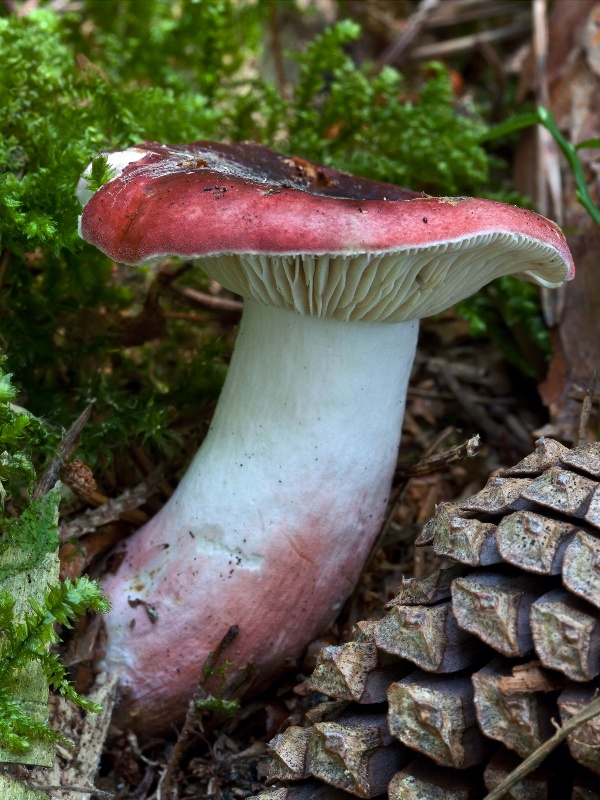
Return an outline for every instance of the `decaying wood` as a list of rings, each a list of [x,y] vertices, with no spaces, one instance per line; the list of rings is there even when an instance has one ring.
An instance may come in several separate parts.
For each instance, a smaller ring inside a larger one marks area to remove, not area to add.
[[[431,606],[394,606],[386,616],[378,622],[375,631],[375,641],[378,648],[384,652],[398,656],[429,672],[455,672],[473,664],[482,649],[480,640],[458,627],[450,600]]]
[[[577,531],[576,527],[568,523],[555,520],[530,511],[519,511],[504,517],[499,524],[496,533],[496,540],[500,554],[505,561],[526,571],[549,575],[560,574],[566,548],[573,539]]]
[[[541,692],[543,693],[554,692],[564,688],[565,682],[565,678],[554,673],[550,673],[543,669],[539,661],[533,661],[523,664],[512,665],[512,674],[500,678],[499,685],[500,690],[505,693],[520,692]]]
[[[416,476],[429,474],[476,455],[479,450],[481,442],[480,435],[476,435],[462,443],[437,453],[423,457],[413,464],[398,463],[394,475],[394,483]]]
[[[524,493],[533,481],[532,479],[515,477],[506,478],[499,475],[492,475],[483,489],[458,505],[461,510],[491,514],[505,514],[511,511],[531,509],[531,505],[524,497]]]
[[[600,608],[600,539],[595,536],[579,531],[567,548],[564,557],[562,575],[563,584],[573,593]]]
[[[477,571],[466,577],[457,579],[452,583],[452,602],[454,614],[460,627],[474,634],[503,655],[515,657],[526,655],[532,648],[532,641],[529,619],[531,605],[543,591],[540,579],[529,576],[508,577],[502,574]]]
[[[468,770],[460,772],[433,764],[430,760],[418,756],[393,777],[388,788],[388,800],[476,800],[482,796],[482,780],[480,771]]]
[[[439,765],[463,769],[482,762],[488,753],[490,743],[483,736],[477,725],[473,700],[473,685],[468,677],[461,678],[432,675],[417,670],[409,676],[391,685],[388,693],[389,711],[388,718],[390,731],[405,745],[432,759]]]
[[[576,681],[588,681],[600,674],[600,618],[596,615],[590,614],[591,607],[571,595],[563,589],[556,589],[540,597],[531,607],[531,627],[535,651],[545,667],[557,670]]]
[[[511,796],[509,792],[544,761],[556,748],[574,734],[587,723],[598,718],[600,714],[600,697],[594,697],[589,704],[585,705],[578,710],[568,719],[562,725],[551,738],[546,741],[529,756],[514,767],[504,779],[486,796],[483,800],[504,800],[505,796]]]
[[[532,771],[508,789],[500,796],[505,800],[546,800],[549,796],[549,792],[551,784],[551,778],[545,770]],[[484,771],[484,782],[487,789],[491,791],[497,789],[520,763],[518,757],[505,750],[500,750],[487,765]]]
[[[540,746],[542,742],[551,736],[554,731],[551,720],[555,706],[545,698],[543,694],[525,690],[515,691],[504,691],[502,687],[502,679],[512,674],[510,664],[496,660],[472,676],[474,688],[474,701],[479,725],[485,735],[500,742],[506,747],[524,758]]]
[[[0,774],[0,795],[3,800],[48,800],[47,793],[37,789],[31,788],[19,781],[11,779]]]
[[[535,443],[535,448],[534,452],[524,458],[514,466],[497,470],[495,474],[502,477],[537,476],[551,466],[558,466],[565,454],[569,452],[568,448],[555,440],[547,437],[540,437]]]
[[[496,543],[496,525],[471,518],[467,518],[461,514],[449,512],[447,506],[439,506],[435,514],[440,516],[440,523],[437,527],[433,542],[434,551],[437,555],[450,557],[461,563],[473,566],[484,566],[502,562]]]
[[[573,759],[586,768],[600,776],[600,715],[597,715],[582,724],[567,736],[568,747]],[[558,705],[563,726],[577,714],[583,711],[592,701],[597,701],[600,696],[600,687],[597,685],[573,686],[562,692],[558,699]]]
[[[328,784],[363,798],[372,798],[385,791],[392,777],[409,759],[409,752],[392,738],[389,732],[385,712],[341,715],[335,722],[319,722],[312,726],[308,750],[308,768],[312,776]]]
[[[522,492],[522,497],[554,511],[586,519],[590,524],[594,524],[594,513],[592,509],[588,510],[594,494],[599,487],[597,482],[576,473],[559,467],[551,467],[540,476],[532,481]]]
[[[282,733],[275,736],[267,745],[271,755],[267,778],[267,784],[282,780],[300,780],[308,777],[307,759],[308,745],[312,729],[298,726],[290,726]]]
[[[386,610],[398,605],[403,606],[412,605],[416,606],[431,605],[449,599],[451,595],[451,584],[454,579],[465,575],[469,572],[464,565],[455,565],[438,570],[431,575],[421,579],[404,579],[394,598],[385,605]]]
[[[413,667],[410,663],[398,661],[395,665],[384,665],[374,641],[349,642],[339,646],[326,646],[320,651],[315,669],[305,684],[308,690],[319,692],[330,697],[353,701],[363,704],[377,704],[385,701],[387,689],[392,681],[400,678],[412,671]]]

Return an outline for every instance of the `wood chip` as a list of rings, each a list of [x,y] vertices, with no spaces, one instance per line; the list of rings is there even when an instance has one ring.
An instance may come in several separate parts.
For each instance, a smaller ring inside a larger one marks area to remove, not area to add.
[[[501,680],[511,674],[510,664],[496,660],[473,675],[474,699],[478,722],[484,734],[490,738],[500,742],[509,749],[514,751],[524,759],[555,732],[551,722],[554,706],[541,694],[525,690],[517,691],[503,691]]]

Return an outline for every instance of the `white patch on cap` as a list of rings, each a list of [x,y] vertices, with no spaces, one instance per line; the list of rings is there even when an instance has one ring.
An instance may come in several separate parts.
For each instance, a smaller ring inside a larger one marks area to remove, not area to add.
[[[108,164],[115,172],[113,179],[118,178],[129,164],[134,162],[140,159],[146,155],[148,151],[138,148],[133,147],[125,150],[109,153],[103,153],[107,158]],[[92,163],[91,161],[84,171],[77,184],[76,193],[77,198],[82,206],[85,206],[94,194],[88,187],[88,179],[91,173]]]

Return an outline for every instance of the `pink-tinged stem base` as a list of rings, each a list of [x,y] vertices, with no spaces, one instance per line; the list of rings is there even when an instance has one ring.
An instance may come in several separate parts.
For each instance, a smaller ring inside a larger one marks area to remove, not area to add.
[[[124,697],[121,719],[151,734],[181,721],[198,680],[203,662],[233,624],[241,631],[224,656],[232,663],[231,678],[251,662],[259,672],[255,687],[263,685],[332,623],[356,582],[367,555],[381,525],[397,455],[407,384],[416,344],[418,322],[362,323],[304,316],[247,300],[230,368],[209,433],[173,497],[157,515],[127,541],[125,556],[115,574],[104,575],[103,586],[113,608],[105,618],[108,637],[104,667],[120,671]]]

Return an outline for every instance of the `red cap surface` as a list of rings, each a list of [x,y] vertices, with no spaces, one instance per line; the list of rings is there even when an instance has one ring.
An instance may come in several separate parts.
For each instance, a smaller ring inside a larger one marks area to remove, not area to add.
[[[99,189],[83,209],[81,235],[115,260],[131,264],[143,263],[161,256],[195,257],[221,253],[286,254],[355,254],[367,252],[389,252],[411,248],[424,248],[488,233],[503,232],[520,235],[553,249],[563,265],[563,280],[573,275],[573,263],[563,235],[554,223],[533,212],[494,201],[474,198],[443,198],[425,197],[389,184],[368,180],[294,157],[288,158],[254,143],[222,144],[202,142],[176,146],[146,144],[138,146],[149,154],[126,167],[122,174]]]

